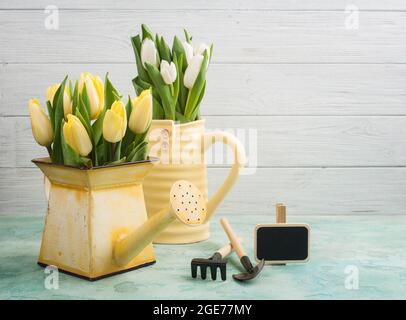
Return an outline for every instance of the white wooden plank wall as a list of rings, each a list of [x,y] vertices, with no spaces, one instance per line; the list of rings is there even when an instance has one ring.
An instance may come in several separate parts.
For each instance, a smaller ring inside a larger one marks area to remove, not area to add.
[[[406,2],[401,0],[361,0],[355,1],[331,0],[219,1],[155,0],[95,1],[1,0],[0,8],[0,214],[43,214],[45,209],[41,173],[29,162],[33,157],[45,155],[45,151],[36,145],[31,135],[27,106],[28,99],[34,96],[43,100],[47,85],[61,80],[67,72],[74,79],[84,70],[103,75],[109,70],[111,79],[123,94],[134,94],[130,80],[137,74],[129,37],[137,33],[141,23],[147,23],[152,30],[172,39],[174,34],[181,35],[185,26],[197,41],[214,42],[215,48],[206,95],[202,108],[208,128],[239,130],[257,129],[257,146],[247,146],[251,163],[258,167],[253,175],[243,175],[220,209],[223,214],[273,213],[274,202],[284,201],[290,213],[327,215],[342,214],[406,214]],[[43,24],[47,14],[43,11],[49,4],[59,7],[59,30],[47,30]],[[214,190],[228,170],[219,164],[212,164],[209,171],[210,190]],[[359,8],[359,29],[346,29],[349,4]],[[259,153],[256,161],[253,153],[256,147]]]

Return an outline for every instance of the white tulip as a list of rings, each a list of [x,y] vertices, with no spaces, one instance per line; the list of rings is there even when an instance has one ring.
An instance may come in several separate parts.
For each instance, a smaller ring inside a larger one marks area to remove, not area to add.
[[[158,66],[157,55],[157,50],[153,41],[148,38],[147,38],[142,42],[141,53],[141,60],[144,67],[146,62],[151,64],[155,66]]]
[[[166,60],[162,60],[161,63],[160,68],[160,72],[163,79],[165,83],[169,85],[173,83],[176,79],[177,75],[177,72],[175,64],[172,62],[169,64]]]
[[[189,65],[194,55],[194,50],[192,45],[185,41],[183,43],[182,42],[186,57],[187,64],[188,63]]]
[[[206,52],[207,50],[207,54],[210,58],[210,46],[208,46],[208,45],[204,43],[200,43],[199,45],[194,48],[194,55],[198,55],[199,54],[203,55],[205,50]]]
[[[195,55],[192,59],[185,72],[184,79],[184,84],[188,89],[192,89],[199,73],[204,56],[199,54],[200,55]]]

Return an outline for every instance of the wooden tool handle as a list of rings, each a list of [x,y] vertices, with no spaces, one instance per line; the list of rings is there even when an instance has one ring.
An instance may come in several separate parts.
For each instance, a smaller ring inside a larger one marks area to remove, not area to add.
[[[246,255],[246,254],[238,238],[232,229],[227,219],[226,218],[222,218],[221,217],[220,222],[230,241],[233,248],[236,252],[239,257],[241,258]]]
[[[221,258],[224,258],[230,254],[233,249],[231,244],[227,244],[227,245],[223,247],[216,251],[218,253],[223,257]]]
[[[231,243],[230,243],[217,250],[216,252],[218,253],[224,258],[230,254],[234,249]],[[241,244],[242,240],[240,239],[238,239]]]

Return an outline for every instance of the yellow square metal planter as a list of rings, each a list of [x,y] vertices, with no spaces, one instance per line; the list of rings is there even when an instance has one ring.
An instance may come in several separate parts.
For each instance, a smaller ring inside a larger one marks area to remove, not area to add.
[[[46,217],[38,263],[43,266],[54,265],[60,270],[92,280],[140,267],[149,265],[155,262],[154,250],[151,243],[147,244],[136,256],[124,264],[116,262],[114,258],[114,248],[120,236],[127,235],[141,226],[147,221],[147,216],[142,185],[144,178],[153,166],[153,160],[87,169],[83,169],[50,163],[49,157],[32,160],[43,172],[50,182],[49,196]]]

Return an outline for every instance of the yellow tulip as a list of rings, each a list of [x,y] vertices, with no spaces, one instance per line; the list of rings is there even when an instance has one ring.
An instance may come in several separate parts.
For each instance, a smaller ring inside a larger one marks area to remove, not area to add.
[[[77,153],[82,156],[87,156],[92,150],[92,144],[88,134],[85,128],[79,119],[75,116],[71,114],[67,114],[67,121],[63,127],[63,132],[66,143]]]
[[[90,119],[97,119],[103,109],[104,105],[104,85],[100,77],[92,75],[91,73],[85,72],[80,75],[79,83],[78,85],[79,93],[82,93],[83,88],[85,85],[87,94],[89,98],[90,104]]]
[[[151,123],[152,117],[152,111],[153,103],[151,91],[150,89],[142,91],[142,92],[139,96],[131,100],[132,106],[132,110],[129,121],[129,129],[136,134],[140,134],[145,132],[149,127]]]
[[[64,113],[65,119],[67,119],[67,115],[72,113],[72,99],[69,87],[67,86],[66,86],[64,91],[63,102]]]
[[[52,85],[48,87],[46,91],[46,95],[47,101],[50,101],[51,105],[53,104],[53,100],[56,92],[60,85],[59,83]]]
[[[106,111],[103,122],[103,136],[106,141],[113,143],[119,142],[124,136],[126,131],[127,125],[127,119],[126,112],[124,104],[120,101],[115,101],[112,105],[110,109]]]
[[[63,98],[63,102],[64,114],[66,120],[67,118],[67,114],[73,113],[72,112],[72,101],[71,94],[70,90],[68,86],[65,86],[64,94]],[[58,89],[60,85],[59,83],[55,84],[48,87],[46,93],[47,101],[50,101],[51,105],[52,106],[55,94]]]
[[[37,99],[30,99],[28,104],[31,122],[32,132],[34,137],[38,144],[47,147],[51,145],[53,140],[53,131],[51,122],[45,111]]]

